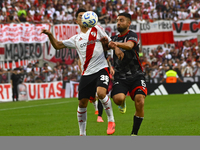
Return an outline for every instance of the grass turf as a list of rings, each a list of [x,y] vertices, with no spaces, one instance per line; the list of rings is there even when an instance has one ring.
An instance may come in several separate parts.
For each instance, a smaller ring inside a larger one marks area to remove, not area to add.
[[[39,100],[24,102],[25,101],[17,102],[12,102],[0,103],[0,136],[78,136],[79,132],[77,118],[77,110],[78,102],[77,98],[70,98],[68,99],[61,99]],[[145,116],[139,131],[139,136],[195,136],[200,135],[200,99],[200,95],[169,95],[165,96],[148,96],[145,100]],[[127,111],[124,115],[118,111],[118,107],[113,102],[113,109],[116,125],[116,131],[112,136],[129,136],[132,129],[133,115],[135,111],[134,103],[128,96],[126,100],[127,104]],[[89,102],[87,110],[87,136],[105,136],[107,128],[107,117],[104,110],[103,113],[103,123],[96,123],[97,115],[94,115],[94,106]]]

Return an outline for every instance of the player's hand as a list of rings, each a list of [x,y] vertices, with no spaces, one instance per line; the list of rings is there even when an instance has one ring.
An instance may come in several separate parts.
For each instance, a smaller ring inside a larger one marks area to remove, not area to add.
[[[46,29],[42,29],[41,34],[43,33],[47,35],[50,35],[52,33],[50,31]]]
[[[118,46],[114,43],[116,42],[111,41],[108,45],[109,48],[114,49],[116,49],[114,48]]]
[[[115,73],[115,71],[111,66],[110,69],[110,73],[113,77]]]
[[[124,53],[117,47],[115,47],[115,53],[120,61],[121,60],[124,58]]]
[[[105,36],[101,38],[100,41],[101,42],[103,46],[107,46],[109,42],[107,37]]]

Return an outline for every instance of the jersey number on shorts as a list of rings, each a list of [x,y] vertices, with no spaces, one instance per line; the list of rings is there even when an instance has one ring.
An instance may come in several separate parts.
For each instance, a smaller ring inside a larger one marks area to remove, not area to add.
[[[107,85],[108,85],[109,79],[110,78],[106,75],[101,75],[100,78],[101,76],[100,80],[105,82],[102,82]]]
[[[141,84],[143,87],[144,90],[146,88],[146,84],[144,80],[141,80]]]

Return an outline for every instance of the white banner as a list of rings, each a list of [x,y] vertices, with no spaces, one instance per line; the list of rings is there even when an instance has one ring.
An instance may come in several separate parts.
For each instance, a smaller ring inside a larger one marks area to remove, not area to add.
[[[108,35],[109,37],[110,35],[110,37],[118,34],[117,25],[118,24],[106,24],[108,25],[102,24],[104,25],[101,25],[105,30]],[[136,32],[139,38],[140,27],[140,24],[133,21],[130,26],[129,29],[135,32],[135,34]]]
[[[70,97],[78,97],[78,90],[79,82],[70,81]]]
[[[44,52],[46,48],[47,49],[46,43],[20,43],[12,44],[8,43],[6,44],[1,44],[0,42],[0,61],[5,61],[22,60],[36,60],[43,59],[43,50]]]
[[[175,36],[181,36],[196,35],[200,35],[200,20],[195,20],[189,19],[187,20],[180,20],[176,22],[173,23],[173,31]]]
[[[49,83],[26,83],[22,84],[18,87],[19,91],[19,100],[31,100],[46,99],[50,99],[61,98],[62,96],[62,82],[53,82]]]
[[[174,22],[165,20],[159,20],[161,21],[157,21],[150,23],[152,22],[148,23],[141,23],[140,26],[140,32],[143,33],[147,33],[162,32],[171,32],[173,31],[172,24]]]
[[[12,101],[12,89],[11,84],[0,84],[0,102],[7,102]]]
[[[49,39],[48,38],[45,34],[40,34],[42,29],[46,29],[50,30],[50,28],[51,26],[47,24],[34,24],[24,23],[16,24],[13,23],[9,24],[0,24],[0,43],[32,43],[38,42],[40,43],[45,42]]]

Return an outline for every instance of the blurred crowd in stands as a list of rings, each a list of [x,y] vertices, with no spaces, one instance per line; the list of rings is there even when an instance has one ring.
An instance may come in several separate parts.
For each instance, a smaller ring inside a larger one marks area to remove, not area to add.
[[[200,4],[199,0],[0,0],[0,23],[22,22],[41,23],[59,24],[62,23],[75,23],[75,12],[80,8],[85,8],[86,10],[95,11],[99,17],[100,23],[104,24],[111,23],[115,23],[117,15],[122,12],[127,12],[132,15],[132,19],[139,22],[148,21],[152,22],[155,20],[166,19],[175,21],[183,19],[200,19]]]
[[[176,21],[186,19],[200,19],[200,0],[109,0],[37,0],[0,0],[0,23],[17,23],[21,22],[42,23],[58,24],[63,23],[71,23],[75,24],[75,13],[78,8],[84,8],[87,10],[95,11],[99,17],[100,23],[104,24],[111,23],[115,23],[117,15],[122,12],[128,12],[132,15],[132,19],[139,22],[149,21],[152,22],[156,20],[165,19]],[[152,49],[149,55],[145,55],[140,49],[140,56],[141,64],[146,74],[146,79],[155,78],[162,78],[166,71],[171,67],[177,71],[179,77],[189,77],[200,76],[200,43],[192,43],[186,40],[183,47],[177,48],[166,43],[162,46],[158,46],[156,49]],[[67,81],[79,81],[80,79],[81,73],[78,66],[78,61],[76,58],[73,64],[69,65],[65,65],[65,61],[61,62],[57,62],[53,68],[46,63],[42,66],[38,67],[38,63],[25,66],[18,68],[18,72],[24,75],[24,82],[41,82],[58,81],[62,80]],[[0,83],[4,83],[8,82],[7,70],[0,69]]]
[[[169,68],[173,68],[177,73],[180,78],[185,77],[200,77],[200,41],[198,44],[189,42],[190,41],[185,41],[183,47],[178,49],[164,42],[164,46],[159,46],[155,49],[152,49],[148,56],[144,53],[140,49],[139,58],[141,62],[141,66],[146,74],[147,83],[151,78],[163,78],[165,72],[169,70]],[[65,60],[61,62],[57,62],[54,67],[50,67],[48,63],[44,63],[42,67],[39,67],[39,61],[34,64],[29,63],[28,66],[20,66],[17,71],[25,77],[23,82],[27,82],[31,83],[35,82],[40,83],[40,82],[61,81],[79,81],[81,76],[81,72],[78,65],[78,59],[77,57],[71,65],[66,65]],[[8,71],[1,68],[0,71],[0,83],[8,83],[8,78],[7,73]],[[110,59],[112,65],[112,58],[109,53],[108,59]]]
[[[200,76],[200,42],[198,42],[198,44],[190,42],[191,41],[186,40],[183,47],[177,48],[166,43],[164,43],[164,46],[159,46],[155,49],[152,49],[150,53],[149,52],[149,57],[145,56],[141,51],[140,56],[141,64],[143,68],[146,73],[146,79],[148,80],[152,78],[163,78],[163,77],[167,71],[171,68],[175,70],[180,78],[185,77],[191,77]]]
[[[55,66],[54,67],[50,67],[50,66],[46,61],[41,68],[39,65],[39,61],[34,64],[30,63],[26,66],[21,66],[17,68],[10,69],[8,70],[1,68],[0,69],[0,83],[8,83],[8,76],[11,75],[14,70],[15,69],[17,69],[19,74],[22,76],[23,76],[23,81],[20,82],[29,83],[39,83],[44,82],[63,81],[79,81],[81,76],[81,72],[78,65],[78,59],[74,59],[74,62],[70,65],[66,65],[65,60],[64,60],[61,62],[57,62]]]

